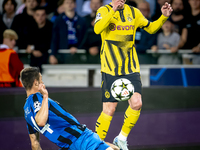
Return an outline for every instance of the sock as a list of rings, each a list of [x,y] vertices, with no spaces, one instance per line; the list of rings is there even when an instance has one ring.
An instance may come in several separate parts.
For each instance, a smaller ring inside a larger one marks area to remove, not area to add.
[[[131,107],[129,106],[126,111],[124,117],[124,123],[122,127],[121,131],[118,137],[121,140],[125,141],[127,138],[132,128],[133,128],[137,121],[140,115],[141,108],[140,110],[135,110],[131,109]]]
[[[103,112],[102,112],[99,117],[96,124],[95,129],[95,131],[99,136],[102,140],[104,140],[106,136],[111,122],[112,118],[113,117],[106,114]]]

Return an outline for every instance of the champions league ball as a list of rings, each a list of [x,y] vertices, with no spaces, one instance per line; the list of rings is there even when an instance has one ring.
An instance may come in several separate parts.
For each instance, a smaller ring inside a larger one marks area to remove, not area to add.
[[[119,101],[125,101],[130,99],[134,92],[134,87],[132,83],[127,79],[123,78],[122,78],[115,80],[112,85],[111,88],[111,93],[114,98]]]

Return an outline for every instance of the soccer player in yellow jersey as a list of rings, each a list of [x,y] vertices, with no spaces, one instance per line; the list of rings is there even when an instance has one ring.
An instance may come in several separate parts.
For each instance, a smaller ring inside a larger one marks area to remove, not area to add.
[[[157,32],[172,13],[172,9],[169,3],[165,3],[161,9],[162,13],[161,17],[157,20],[153,22],[149,22],[142,14],[138,9],[131,6],[125,4],[126,0],[113,0],[110,4],[100,7],[97,12],[96,17],[95,23],[94,30],[96,34],[101,34],[102,41],[101,52],[101,61],[102,83],[102,92],[103,110],[98,119],[96,125],[96,131],[102,140],[104,140],[106,136],[108,130],[118,102],[114,98],[111,93],[111,86],[114,81],[120,78],[125,78],[131,81],[132,84],[134,85],[135,91],[131,98],[128,100],[129,106],[126,111],[124,117],[124,122],[121,131],[117,137],[113,141],[119,148],[124,150],[128,150],[127,143],[127,137],[133,127],[136,123],[140,115],[140,111],[142,106],[141,91],[140,68],[139,63],[136,52],[134,42],[136,30],[138,27],[142,28],[149,33],[153,34]]]

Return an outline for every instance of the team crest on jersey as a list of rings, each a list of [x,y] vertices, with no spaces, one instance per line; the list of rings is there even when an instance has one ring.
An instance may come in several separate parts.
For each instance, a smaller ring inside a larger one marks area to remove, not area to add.
[[[99,20],[102,19],[101,14],[102,13],[98,13],[96,16],[95,23]]]
[[[112,32],[113,31],[116,29],[116,25],[114,23],[110,23],[112,24],[109,24],[109,28]]]
[[[107,90],[105,93],[105,96],[107,99],[110,98],[110,94]]]
[[[127,16],[127,20],[130,22],[132,22],[132,18],[131,18],[130,14],[125,15]]]
[[[33,112],[35,112],[39,111],[41,107],[41,103],[39,101],[35,101],[34,104],[35,111]]]

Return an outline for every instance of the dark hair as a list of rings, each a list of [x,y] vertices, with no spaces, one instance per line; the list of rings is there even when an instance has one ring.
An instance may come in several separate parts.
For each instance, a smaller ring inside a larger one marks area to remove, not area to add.
[[[38,4],[39,6],[41,2],[41,0],[36,0]],[[26,0],[23,1],[26,2]]]
[[[76,3],[76,0],[73,0],[74,3]],[[65,0],[62,1],[64,2]]]
[[[15,0],[4,0],[2,4],[3,12],[4,13],[5,13],[5,9],[4,8],[7,2],[10,1],[11,1],[11,2],[14,6],[14,10],[16,10],[17,4]]]
[[[62,5],[64,1],[65,0],[59,0],[57,3],[57,5],[58,7]]]
[[[31,67],[27,68],[24,68],[20,73],[20,78],[23,85],[26,90],[30,90],[32,87],[35,80],[39,81],[39,76],[40,78],[39,72],[40,74],[39,68],[35,67]]]
[[[45,7],[38,6],[32,10],[35,12],[38,10],[45,10],[45,11],[47,14],[46,9]]]

